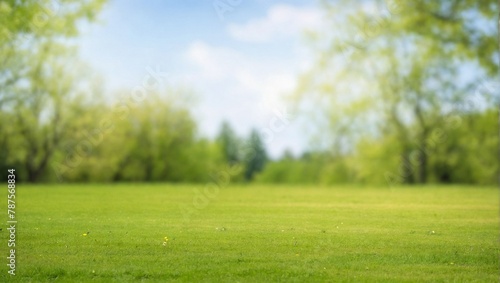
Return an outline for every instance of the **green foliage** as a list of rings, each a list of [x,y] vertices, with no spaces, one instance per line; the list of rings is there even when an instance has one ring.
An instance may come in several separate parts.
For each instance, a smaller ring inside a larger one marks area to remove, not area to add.
[[[0,4],[0,44],[6,45],[22,43],[23,41],[35,39],[38,40],[57,39],[63,37],[73,37],[78,35],[78,25],[81,20],[94,21],[106,0],[85,0],[81,1],[73,0],[60,0],[56,1],[44,0],[41,1],[29,0],[18,1],[14,0],[3,0]]]
[[[1,131],[4,131],[6,148],[1,149],[6,151],[7,157],[3,166],[19,166],[21,172],[26,174],[24,179],[32,182],[48,178],[44,174],[51,160],[65,139],[69,138],[77,129],[77,120],[75,115],[81,108],[81,98],[88,97],[87,91],[93,87],[88,84],[77,81],[74,74],[63,64],[74,63],[73,68],[79,64],[67,57],[61,62],[62,55],[44,54],[31,55],[31,61],[34,66],[12,92],[16,98],[4,100],[2,112],[9,117],[10,123],[3,124]]]
[[[149,92],[144,101],[135,98],[128,92],[118,93],[123,101],[111,106],[99,86],[103,83],[87,74],[92,74],[75,57],[75,50],[68,45],[67,39],[78,35],[78,27],[84,20],[93,21],[105,1],[100,0],[78,1],[1,1],[0,6],[0,72],[0,116],[10,122],[0,124],[1,143],[0,156],[0,168],[17,168],[19,181],[39,182],[44,181],[100,182],[117,181],[136,181],[205,182],[210,180],[210,172],[219,170],[223,165],[218,148],[212,143],[197,136],[196,124],[188,110],[189,104],[182,104],[182,90],[173,90]],[[177,96],[168,97],[169,93]]]
[[[497,133],[493,130],[498,124],[498,112],[494,110],[479,112],[473,112],[466,114],[450,114],[442,117],[442,122],[430,132],[425,142],[426,148],[422,148],[419,143],[412,141],[408,144],[402,143],[397,135],[386,135],[378,139],[368,138],[359,141],[353,153],[335,158],[328,152],[320,152],[313,154],[305,154],[301,159],[286,158],[270,162],[256,180],[263,183],[310,184],[337,184],[348,183],[397,185],[405,183],[414,183],[421,151],[425,150],[429,165],[427,174],[429,183],[462,183],[490,185],[497,183],[498,172],[499,168],[497,156],[499,142]],[[407,155],[394,154],[403,151],[402,146],[406,146]]]
[[[16,91],[21,81],[33,83],[40,82],[31,76],[42,76],[36,73],[44,72],[50,74],[53,67],[52,63],[55,59],[54,55],[60,55],[69,51],[63,40],[78,35],[78,24],[84,21],[93,21],[105,2],[104,0],[88,0],[80,1],[72,0],[52,1],[48,0],[40,1],[29,0],[23,1],[5,0],[0,2],[0,63],[0,98],[0,107],[4,107],[5,103],[17,98]],[[67,58],[62,55],[62,59]]]
[[[237,136],[228,122],[224,121],[221,126],[220,132],[216,139],[216,141],[221,150],[224,157],[224,161],[227,167],[239,168],[238,172],[233,172],[231,179],[233,182],[250,181],[254,179],[255,175],[263,170],[268,159],[265,147],[258,132],[256,130],[252,130],[248,139],[244,139]]]
[[[29,1],[0,1],[0,69],[0,112],[9,122],[0,124],[0,134],[3,138],[2,157],[0,167],[5,168],[13,167],[21,169],[21,179],[33,182],[48,178],[44,173],[63,140],[72,134],[74,120],[69,118],[79,105],[79,100],[90,88],[82,75],[78,61],[73,58],[73,50],[62,43],[67,39],[78,34],[77,25],[85,20],[92,21],[104,2],[100,0],[84,1]]]
[[[336,15],[325,19],[333,26],[340,20],[342,28],[324,29],[309,33],[317,58],[316,65],[298,81],[297,107],[308,115],[310,129],[318,129],[314,150],[297,159],[290,154],[281,160],[269,162],[263,142],[255,130],[246,138],[238,138],[228,122],[223,123],[218,137],[213,141],[199,137],[190,104],[183,101],[184,90],[156,89],[143,101],[134,101],[129,92],[119,92],[120,103],[112,104],[101,88],[102,82],[90,75],[91,71],[78,61],[68,39],[78,36],[78,27],[82,21],[93,21],[104,4],[104,0],[24,1],[0,1],[0,120],[0,169],[17,168],[21,181],[121,182],[130,181],[209,182],[212,176],[232,167],[231,180],[270,183],[334,184],[339,183],[387,183],[392,186],[402,183],[462,183],[493,184],[499,167],[496,155],[498,144],[496,111],[491,108],[495,93],[470,93],[479,89],[478,80],[491,80],[498,69],[495,29],[486,23],[495,19],[497,3],[491,0],[439,2],[427,0],[415,1],[366,1],[362,4],[345,1],[323,1],[324,13]],[[472,100],[472,108],[461,108]]]
[[[289,158],[285,154],[283,158],[277,161],[270,161],[263,172],[257,175],[256,182],[276,184],[280,183],[287,184],[316,184],[320,185],[341,184],[351,183],[359,181],[354,174],[354,169],[347,165],[352,163],[351,157],[343,156],[332,157],[330,153],[326,152],[306,152],[299,158]]]
[[[231,126],[228,121],[224,121],[221,126],[220,132],[217,138],[217,142],[220,144],[225,160],[229,165],[233,165],[241,162],[241,158],[242,160],[240,149],[241,145],[239,140]]]
[[[256,181],[262,183],[272,183],[276,184],[280,183],[285,184],[317,184],[321,183],[335,174],[335,172],[325,172],[324,180],[322,180],[322,170],[326,168],[326,164],[328,164],[330,158],[326,159],[320,155],[311,153],[305,153],[301,158],[297,159],[294,158],[285,154],[281,160],[275,161],[270,161],[266,166],[264,171],[257,175]]]
[[[481,103],[486,105],[495,99],[492,93],[482,94],[476,98],[474,109],[465,111],[461,108],[470,98],[474,90],[480,88],[478,81],[492,80],[498,69],[496,37],[497,29],[488,22],[496,18],[497,1],[461,1],[443,2],[423,0],[419,1],[367,1],[362,4],[349,1],[324,1],[325,14],[336,17],[326,17],[327,25],[336,26],[336,29],[322,29],[310,35],[313,50],[318,54],[315,66],[301,78],[297,93],[298,106],[315,121],[323,153],[331,152],[332,157],[345,157],[327,166],[340,166],[338,170],[325,169],[325,172],[344,170],[347,177],[358,182],[420,183],[433,182],[466,182],[463,173],[467,165],[455,164],[457,159],[453,154],[445,154],[446,143],[463,145],[459,151],[454,151],[462,160],[466,159],[476,166],[468,173],[470,181],[492,184],[492,174],[498,166],[498,162],[479,162],[466,156],[479,149],[474,145],[480,143],[479,136],[474,134],[478,129],[475,123],[461,125],[459,130],[446,123],[449,116],[475,120],[488,119],[489,131],[484,127],[484,134],[492,137],[497,131],[490,107],[480,107]],[[437,132],[450,132],[450,139],[436,146],[433,135]],[[485,145],[488,152],[496,152],[494,143],[499,140],[491,137]]]
[[[249,138],[243,149],[243,155],[245,167],[245,171],[244,176],[245,176],[245,180],[249,181],[253,179],[255,174],[262,171],[268,159],[266,151],[263,143],[259,134],[256,130],[252,130]]]
[[[80,126],[80,130],[62,147],[70,149],[65,154],[61,154],[53,163],[53,168],[57,176],[67,181],[139,181],[202,182],[209,181],[209,173],[216,170],[222,166],[219,150],[214,144],[206,140],[201,139],[196,136],[196,125],[190,113],[182,106],[177,105],[164,93],[150,93],[144,100],[127,106],[122,105],[104,108],[100,114],[96,110],[88,122]],[[183,96],[180,90],[170,90],[179,100]],[[90,153],[83,150],[85,144],[91,145]]]
[[[498,182],[498,174],[499,166],[497,156],[499,142],[497,133],[491,130],[498,126],[498,111],[490,110],[483,113],[471,113],[467,115],[461,116],[457,122],[457,126],[447,130],[442,133],[442,142],[437,142],[431,152],[431,172],[433,172],[433,180],[437,182],[450,183],[448,182],[464,183],[487,184],[494,184]]]

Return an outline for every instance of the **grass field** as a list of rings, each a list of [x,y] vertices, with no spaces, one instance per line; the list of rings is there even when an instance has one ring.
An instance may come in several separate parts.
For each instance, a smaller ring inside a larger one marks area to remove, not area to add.
[[[203,186],[173,185],[59,185],[29,186],[20,184],[17,188],[17,267],[15,281],[72,281],[91,282],[158,281],[267,282],[271,281],[324,282],[340,281],[351,282],[402,282],[406,281],[433,282],[498,282],[500,273],[499,214],[499,192],[493,188],[454,187],[388,188],[335,187],[329,188],[270,186],[239,186],[204,192]],[[8,231],[4,228],[1,232],[3,254],[7,255]],[[9,276],[6,264],[2,264],[1,282],[6,282]],[[6,201],[2,201],[1,209],[6,212]]]

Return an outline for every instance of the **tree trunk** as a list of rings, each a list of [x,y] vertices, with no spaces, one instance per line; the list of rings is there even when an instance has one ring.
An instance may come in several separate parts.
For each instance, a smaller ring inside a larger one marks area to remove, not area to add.
[[[40,172],[33,167],[35,166],[30,165],[26,167],[27,171],[27,178],[29,183],[34,183],[38,181],[39,173]]]
[[[123,180],[123,171],[128,163],[130,159],[130,155],[126,155],[117,165],[115,168],[114,175],[113,173],[112,180],[114,182],[118,182]]]
[[[427,147],[425,138],[424,138],[421,144],[421,148],[418,152],[418,164],[419,162],[418,171],[418,182],[424,185],[427,181],[427,166],[428,160],[427,151]]]
[[[415,182],[414,173],[414,168],[411,161],[410,156],[411,152],[409,148],[405,147],[403,150],[401,161],[402,163],[402,172],[403,182],[408,184],[412,184]]]

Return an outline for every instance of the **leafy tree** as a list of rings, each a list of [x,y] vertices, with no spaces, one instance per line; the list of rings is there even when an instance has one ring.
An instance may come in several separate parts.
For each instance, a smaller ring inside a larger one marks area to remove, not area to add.
[[[270,161],[262,172],[257,175],[256,181],[264,183],[306,184],[334,184],[354,182],[352,169],[346,166],[346,156],[342,159],[334,158],[325,152],[305,152],[301,158],[295,159],[287,157],[277,161]]]
[[[252,180],[255,174],[262,171],[268,159],[266,151],[263,143],[259,134],[256,130],[252,130],[249,138],[244,149],[245,153],[244,157],[245,169],[245,180],[249,181]]]
[[[18,1],[0,1],[0,112],[10,122],[0,124],[0,134],[4,137],[1,155],[5,157],[0,167],[22,167],[20,178],[32,182],[39,181],[61,142],[71,127],[69,118],[77,103],[77,98],[83,91],[80,83],[81,75],[73,71],[78,64],[72,61],[73,51],[65,45],[65,40],[78,34],[77,24],[83,20],[92,20],[105,2],[100,0],[78,1]],[[70,71],[68,64],[73,65]]]
[[[13,91],[20,80],[25,79],[37,66],[31,65],[31,54],[57,54],[66,48],[65,39],[74,37],[78,35],[78,25],[83,20],[94,21],[106,0],[86,0],[82,1],[70,0],[53,1],[49,0],[38,1],[32,0],[17,1],[13,0],[0,1],[0,107],[6,102],[15,99],[16,95]]]
[[[207,179],[207,170],[205,158],[213,155],[203,151],[206,145],[201,146],[196,137],[196,124],[188,110],[184,107],[177,105],[169,98],[162,97],[162,93],[150,93],[147,98],[131,108],[129,113],[116,121],[116,131],[111,139],[103,146],[116,149],[105,159],[109,158],[114,161],[110,166],[113,171],[112,181],[169,181],[173,182],[184,181],[199,181]],[[179,90],[169,90],[176,93],[181,97]]]
[[[498,135],[491,129],[495,129],[498,123],[498,112],[492,109],[480,113],[470,113],[462,115],[457,126],[444,128],[441,134],[442,141],[433,143],[431,148],[432,158],[430,164],[432,175],[430,176],[432,181],[436,182],[447,183],[455,182],[475,184],[497,184],[498,160],[495,153],[498,149],[499,140]]]
[[[497,53],[493,28],[485,23],[495,18],[496,1],[457,1],[441,2],[423,0],[419,1],[386,1],[379,7],[376,1],[366,1],[361,4],[347,1],[324,1],[326,14],[334,12],[336,16],[327,18],[327,25],[334,26],[336,20],[342,21],[342,27],[334,29],[326,29],[310,35],[319,54],[316,66],[303,76],[298,92],[301,96],[302,101],[313,100],[315,115],[320,116],[319,125],[323,135],[325,129],[331,134],[329,147],[336,156],[368,151],[361,148],[363,140],[392,142],[386,146],[399,151],[400,160],[397,168],[391,168],[392,164],[382,161],[393,159],[380,158],[387,172],[398,172],[405,182],[415,182],[424,183],[428,181],[430,170],[429,141],[436,131],[440,131],[447,116],[459,111],[480,78],[490,78],[498,69],[498,62],[492,60]]]
[[[228,121],[224,121],[221,126],[220,132],[217,137],[217,141],[220,145],[222,149],[223,155],[226,161],[229,165],[233,165],[241,162],[240,149],[240,142],[234,131]]]
[[[15,87],[16,98],[4,104],[3,114],[10,116],[11,124],[3,126],[9,128],[8,145],[4,150],[8,150],[8,154],[16,154],[6,161],[22,168],[21,172],[26,172],[25,176],[21,175],[22,179],[32,182],[39,181],[46,171],[56,152],[65,139],[69,138],[76,130],[77,121],[83,117],[73,115],[83,109],[82,101],[92,87],[88,82],[82,83],[83,78],[74,71],[67,70],[66,64],[73,62],[73,68],[79,64],[69,58],[64,59],[63,55],[55,55],[48,52],[31,56],[34,67],[23,79],[27,80]]]
[[[66,139],[54,160],[54,169],[64,181],[93,181],[108,182],[141,181],[154,182],[158,181],[181,182],[204,182],[210,180],[210,173],[221,168],[221,157],[215,143],[196,137],[196,124],[186,106],[179,103],[183,95],[182,90],[169,89],[163,92],[152,92],[142,101],[136,103],[109,105],[101,101],[94,105],[85,105],[85,113],[80,113],[78,128],[71,137]],[[91,149],[86,152],[81,151],[82,145],[89,145]],[[167,93],[176,94],[174,99]]]

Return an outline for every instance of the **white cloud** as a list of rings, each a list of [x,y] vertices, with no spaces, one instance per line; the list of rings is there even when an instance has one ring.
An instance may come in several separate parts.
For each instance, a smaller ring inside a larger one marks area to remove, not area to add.
[[[228,30],[229,34],[234,38],[238,40],[250,42],[264,42],[269,41],[278,37],[289,37],[297,35],[303,30],[319,28],[321,22],[322,14],[319,9],[310,7],[303,7],[303,8],[286,5],[277,5],[270,8],[265,18],[257,19],[252,20],[245,24],[233,24],[229,25]]]
[[[247,135],[249,129],[256,127],[260,132],[268,127],[278,113],[287,112],[286,102],[283,97],[295,90],[298,76],[301,70],[310,63],[310,54],[304,53],[295,40],[304,30],[321,28],[322,14],[319,9],[306,7],[302,8],[286,5],[277,5],[270,8],[265,17],[251,20],[243,24],[230,24],[227,31],[231,37],[240,41],[269,43],[277,39],[285,39],[277,44],[261,49],[236,49],[239,45],[233,41],[226,45],[215,45],[200,41],[192,42],[185,51],[184,57],[190,64],[189,74],[191,85],[200,90],[201,99],[204,101],[198,112],[201,127],[208,130],[209,135],[217,134],[222,119],[230,120],[238,133]],[[266,145],[272,156],[278,157],[286,146],[298,153],[304,146],[304,139],[298,123],[291,122],[283,132],[275,132],[273,142]]]
[[[262,60],[258,60],[244,55],[231,48],[225,47],[214,47],[202,42],[198,41],[191,44],[186,51],[186,57],[189,62],[195,65],[198,70],[198,76],[203,79],[210,82],[223,83],[226,85],[238,85],[241,90],[246,93],[250,92],[261,97],[263,101],[275,101],[282,93],[292,91],[295,86],[295,81],[296,71],[288,65],[281,67],[279,63]]]
[[[191,84],[202,91],[200,93],[204,102],[198,113],[202,127],[209,130],[209,135],[214,135],[219,129],[220,121],[224,119],[230,120],[240,134],[246,134],[251,127],[256,127],[261,130],[268,126],[277,111],[285,111],[286,107],[282,96],[292,92],[296,86],[296,78],[300,64],[299,60],[292,59],[293,52],[289,50],[290,54],[284,62],[278,59],[272,60],[266,60],[260,57],[260,54],[252,54],[242,53],[230,47],[216,47],[201,41],[197,41],[191,44],[186,50],[185,57],[194,68],[189,71]],[[288,130],[275,134],[275,140],[267,146],[274,157],[279,156],[286,144],[295,150],[301,148],[298,144],[300,139],[296,137],[291,138],[290,134],[298,131],[296,126],[290,125]]]
[[[223,79],[229,74],[234,66],[232,66],[231,62],[236,62],[241,60],[233,50],[228,48],[214,48],[201,41],[196,41],[189,46],[186,54],[187,60],[194,64],[201,69],[200,70],[203,77],[210,79]]]

